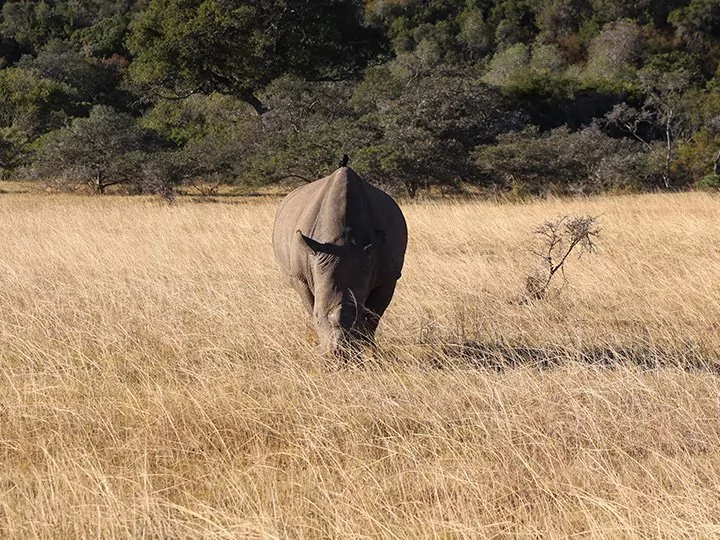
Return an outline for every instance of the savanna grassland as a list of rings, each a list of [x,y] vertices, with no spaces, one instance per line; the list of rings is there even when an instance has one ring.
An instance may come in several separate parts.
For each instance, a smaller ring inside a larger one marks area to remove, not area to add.
[[[171,206],[153,199],[4,193],[0,200],[0,536],[10,538],[562,538],[711,538],[720,536],[720,250],[720,197],[696,193],[545,201],[523,204],[429,201],[403,204],[411,235],[405,272],[378,336],[381,350],[364,368],[330,369],[317,359],[301,304],[276,271],[269,240],[277,199],[242,199],[233,204],[205,204],[181,199]],[[595,253],[567,260],[566,283],[542,301],[527,302],[522,292],[533,263],[533,228],[558,214],[597,215],[602,228]],[[493,354],[514,365],[502,370],[491,367]]]

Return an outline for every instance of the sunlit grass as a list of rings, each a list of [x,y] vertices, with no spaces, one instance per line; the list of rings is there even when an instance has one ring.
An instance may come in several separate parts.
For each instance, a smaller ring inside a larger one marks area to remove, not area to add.
[[[5,194],[0,196],[0,464],[0,536],[20,538],[469,537],[711,538],[720,535],[720,405],[716,369],[720,347],[720,198],[702,194],[660,195],[501,205],[479,202],[423,202],[403,204],[411,237],[404,274],[378,335],[382,352],[363,369],[331,370],[316,358],[301,303],[281,279],[271,255],[270,233],[277,200],[236,200],[237,204],[164,203],[140,198]],[[565,286],[542,302],[526,302],[522,287],[534,260],[530,251],[533,227],[559,214],[597,214],[602,227],[597,254],[567,261]],[[520,350],[555,351],[558,366],[542,368],[523,356],[519,366],[498,372],[466,345],[476,344],[511,355]],[[587,351],[618,351],[610,367],[586,362]]]

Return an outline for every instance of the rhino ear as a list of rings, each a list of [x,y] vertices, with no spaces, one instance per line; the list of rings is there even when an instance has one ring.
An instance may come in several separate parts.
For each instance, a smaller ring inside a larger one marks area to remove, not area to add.
[[[321,244],[309,237],[304,235],[300,230],[296,230],[296,234],[299,238],[299,243],[309,254],[314,255],[321,251]]]
[[[365,245],[363,248],[366,253],[370,253],[375,250],[383,246],[385,242],[385,232],[381,230],[374,230],[374,236],[372,241]]]

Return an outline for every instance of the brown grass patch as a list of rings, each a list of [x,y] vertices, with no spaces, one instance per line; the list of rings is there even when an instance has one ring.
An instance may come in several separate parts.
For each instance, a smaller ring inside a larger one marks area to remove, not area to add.
[[[475,538],[562,537],[648,538],[713,537],[720,535],[720,433],[717,366],[720,347],[720,199],[702,194],[619,197],[513,205],[425,202],[404,205],[411,236],[405,274],[378,336],[384,354],[365,369],[327,371],[314,355],[300,303],[276,272],[269,241],[276,200],[233,205],[180,202],[172,206],[141,198],[20,195],[0,196],[0,227],[4,230],[0,269],[0,536],[17,538],[140,537],[166,538],[321,537]],[[568,261],[568,283],[561,292],[540,303],[519,301],[532,258],[528,243],[537,224],[559,214],[599,214],[603,228],[596,255]],[[558,361],[542,370],[518,351],[553,352]],[[486,369],[486,356],[518,359],[510,370]],[[583,354],[616,350],[614,362],[589,363]],[[635,357],[662,359],[648,365]]]

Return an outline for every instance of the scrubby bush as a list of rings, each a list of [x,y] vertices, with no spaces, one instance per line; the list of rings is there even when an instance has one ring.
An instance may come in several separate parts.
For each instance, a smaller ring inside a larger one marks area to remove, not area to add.
[[[381,137],[376,143],[359,149],[359,171],[366,173],[379,182],[404,185],[412,197],[418,190],[431,185],[452,186],[461,180],[470,181],[474,176],[474,166],[469,154],[476,145],[493,141],[499,134],[520,129],[525,125],[526,117],[497,89],[482,82],[478,79],[451,74],[436,74],[413,82],[398,95],[382,100],[375,96],[377,106],[367,114],[381,129]]]
[[[66,84],[42,78],[31,70],[14,67],[0,70],[0,129],[5,137],[19,144],[25,144],[50,131],[62,127],[75,112],[73,90]]]
[[[565,128],[559,128],[542,134],[534,126],[521,132],[501,135],[497,144],[480,146],[474,152],[475,161],[487,182],[496,184],[508,190],[521,185],[527,193],[538,194],[552,192],[569,193],[589,193],[626,187],[634,182],[629,165],[641,149],[639,145],[624,139],[615,139],[605,134],[596,125],[576,132],[570,132]],[[629,170],[621,170],[627,166]]]
[[[239,131],[241,125],[258,122],[257,117],[251,111],[249,106],[236,98],[215,94],[207,95],[195,94],[183,100],[159,100],[151,109],[147,110],[140,120],[140,124],[144,127],[157,131],[177,145],[182,146],[191,141],[196,141],[208,136],[219,136],[234,131]]]
[[[716,191],[720,190],[720,175],[712,173],[701,178],[696,184],[697,187],[701,189]]]
[[[137,120],[137,129],[160,136],[164,143],[113,155],[102,168],[112,172],[129,189],[142,193],[160,182],[169,185],[200,179],[256,186],[296,178],[311,180],[330,172],[347,152],[353,165],[377,183],[412,194],[431,185],[450,189],[466,183],[491,182],[520,193],[597,191],[605,189],[685,189],[707,175],[720,141],[718,0],[677,0],[628,2],[624,0],[517,0],[337,1],[313,4],[305,1],[165,0],[94,2],[48,0],[41,2],[15,1],[0,3],[0,164],[5,174],[19,170],[37,156],[33,169],[40,172],[49,148],[85,122],[93,106],[106,105]],[[125,121],[117,123],[118,140],[127,135]],[[601,123],[604,135],[588,130],[593,123]]]
[[[536,265],[532,272],[527,276],[525,283],[525,291],[530,299],[541,300],[546,298],[553,278],[559,273],[565,279],[565,264],[571,254],[575,251],[580,256],[585,253],[593,253],[595,249],[595,241],[602,230],[596,216],[561,216],[557,218],[546,221],[533,230],[536,237],[535,245],[532,251],[536,258]]]
[[[593,80],[599,80],[616,84],[626,82],[630,82],[634,79],[644,46],[642,32],[638,24],[630,20],[622,19],[607,25],[600,34],[590,42],[588,53],[588,62],[583,76]]]
[[[34,73],[37,77],[57,83],[66,85],[71,88],[74,101],[81,110],[89,104],[98,104],[107,103],[112,100],[115,89],[120,78],[120,74],[112,64],[106,64],[94,58],[87,58],[63,44],[59,43],[49,50],[43,50],[35,58],[28,55],[23,56],[17,65]]]
[[[39,179],[50,182],[59,187],[72,187],[84,184],[89,184],[102,194],[110,186],[121,184],[137,184],[141,177],[140,170],[150,152],[161,149],[161,142],[156,134],[149,130],[140,128],[132,117],[105,106],[97,106],[92,109],[88,118],[80,118],[73,121],[71,125],[47,136],[38,150],[32,169],[32,174]]]
[[[272,107],[257,124],[242,123],[245,129],[234,138],[239,142],[237,151],[239,156],[233,168],[234,176],[251,185],[264,185],[293,178],[311,181],[327,174],[336,168],[344,152],[354,156],[359,148],[372,144],[377,140],[379,130],[372,122],[361,118],[349,103],[354,86],[347,83],[321,82],[309,82],[293,77],[284,77],[271,84],[261,98]]]

